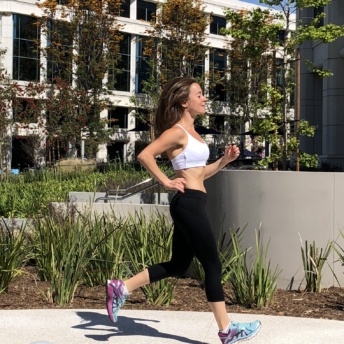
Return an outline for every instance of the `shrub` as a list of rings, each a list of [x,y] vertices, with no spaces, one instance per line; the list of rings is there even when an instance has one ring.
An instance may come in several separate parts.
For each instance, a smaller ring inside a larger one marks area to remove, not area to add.
[[[130,263],[130,268],[133,274],[137,274],[149,266],[160,262],[169,261],[171,257],[172,249],[172,223],[168,220],[166,216],[158,213],[148,221],[143,212],[130,215],[130,227],[126,230],[125,235],[126,254]],[[177,280],[173,278],[169,279],[165,279],[142,287],[141,288],[146,298],[152,305],[170,305],[172,301],[173,291]]]
[[[21,273],[21,269],[24,265],[28,258],[28,251],[27,249],[25,231],[26,225],[24,224],[18,229],[15,225],[15,223],[9,224],[3,219],[0,225],[0,293],[7,290],[8,286],[15,276]]]
[[[239,244],[239,239],[236,233],[232,233],[232,241],[236,257],[231,265],[231,272],[229,276],[229,283],[233,293],[232,302],[251,308],[252,307],[261,307],[269,305],[272,299],[276,289],[276,281],[281,271],[276,267],[274,271],[271,271],[270,262],[267,262],[267,255],[269,243],[265,250],[261,245],[260,238],[260,231],[256,232],[256,251],[255,258],[251,257],[249,260],[248,254],[250,248],[242,251]]]
[[[331,242],[327,244],[325,249],[317,248],[315,242],[309,245],[306,239],[304,246],[300,235],[301,247],[301,252],[304,270],[304,274],[306,282],[306,290],[312,292],[321,292],[321,287],[322,269],[331,251],[332,246]]]

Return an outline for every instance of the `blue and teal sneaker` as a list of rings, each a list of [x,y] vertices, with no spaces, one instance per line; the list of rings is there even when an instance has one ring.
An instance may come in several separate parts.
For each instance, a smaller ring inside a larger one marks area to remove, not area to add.
[[[259,320],[249,323],[243,323],[231,322],[230,324],[228,333],[224,333],[220,331],[218,334],[220,339],[223,344],[230,344],[248,340],[254,337],[259,331],[261,327],[261,323]]]
[[[111,321],[115,323],[116,321],[117,323],[117,315],[119,310],[123,305],[127,297],[123,292],[125,286],[123,281],[121,280],[108,280],[107,283],[106,290],[107,298],[106,302],[108,315]]]

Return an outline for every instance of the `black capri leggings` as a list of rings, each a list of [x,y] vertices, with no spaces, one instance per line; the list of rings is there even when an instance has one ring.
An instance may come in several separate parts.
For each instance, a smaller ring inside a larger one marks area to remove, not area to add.
[[[191,263],[195,255],[203,267],[205,274],[205,289],[208,302],[217,302],[224,301],[224,297],[221,282],[221,275],[222,269],[218,254],[215,238],[211,230],[210,224],[206,214],[205,208],[207,196],[204,192],[197,190],[185,189],[184,193],[178,192],[171,201],[170,208],[171,216],[174,222],[174,228],[172,250],[172,257],[170,261],[153,265],[148,268],[150,282],[155,282],[168,277],[173,277],[182,276],[187,270]]]

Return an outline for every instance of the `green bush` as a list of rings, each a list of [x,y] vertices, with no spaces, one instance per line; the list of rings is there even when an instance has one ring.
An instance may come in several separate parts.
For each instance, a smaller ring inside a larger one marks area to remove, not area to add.
[[[26,240],[25,232],[26,224],[22,225],[18,230],[13,222],[13,225],[7,223],[1,218],[2,222],[0,225],[0,293],[7,290],[8,287],[13,278],[22,272],[22,268],[27,260],[28,258],[28,248]]]
[[[304,246],[300,235],[301,247],[301,252],[304,270],[304,274],[306,282],[306,290],[312,292],[321,292],[321,288],[322,270],[325,263],[331,251],[332,243],[327,244],[324,250],[317,248],[315,242],[309,245],[306,239]]]
[[[94,236],[95,240],[91,244],[89,248],[89,255],[92,257],[86,267],[84,275],[84,282],[89,286],[95,286],[104,284],[109,279],[123,279],[128,275],[127,263],[125,260],[125,255],[124,234],[128,227],[127,220],[116,219],[114,215],[109,214],[107,215],[98,216],[93,219]]]
[[[151,265],[161,262],[169,261],[172,253],[172,224],[165,216],[158,213],[148,221],[143,212],[130,215],[130,225],[126,231],[124,240],[126,248],[126,254],[130,263],[130,270],[135,275]],[[154,305],[170,305],[173,297],[173,292],[177,279],[171,278],[156,282],[141,288],[148,302]]]
[[[51,302],[61,305],[68,304],[72,302],[76,289],[82,281],[84,272],[90,260],[94,256],[91,247],[97,246],[98,235],[100,228],[95,228],[95,224],[99,224],[101,221],[93,221],[94,216],[90,211],[82,214],[78,213],[74,206],[68,204],[68,207],[52,208],[45,212],[44,216],[34,220],[33,246],[34,257],[38,271],[42,279],[50,282],[50,288],[47,297]]]
[[[344,246],[337,241],[336,240],[333,244],[332,242],[332,246],[334,250],[337,254],[339,258],[340,263],[341,261],[342,266],[344,266]],[[344,233],[341,229],[339,238],[340,236],[344,241]]]
[[[248,257],[249,249],[242,250],[239,244],[239,239],[236,233],[232,233],[232,241],[236,257],[231,265],[231,272],[229,278],[229,283],[233,293],[232,302],[251,308],[252,307],[259,307],[268,306],[272,299],[276,289],[276,282],[280,272],[277,266],[274,271],[271,271],[270,262],[267,262],[268,245],[265,251],[265,253],[260,241],[260,231],[256,232],[256,252],[255,257]]]
[[[123,188],[134,184],[147,178],[148,172],[141,170],[137,170],[131,165],[116,164],[110,166],[105,173],[95,172],[82,172],[78,171],[72,172],[57,172],[53,170],[45,170],[34,172],[28,172],[13,176],[1,177],[0,190],[0,216],[8,218],[27,218],[42,214],[51,202],[65,202],[68,198],[68,193],[72,191],[89,192],[103,191],[118,187]]]

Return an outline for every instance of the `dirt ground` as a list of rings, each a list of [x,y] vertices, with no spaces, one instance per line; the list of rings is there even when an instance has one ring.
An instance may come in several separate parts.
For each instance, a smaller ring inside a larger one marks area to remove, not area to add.
[[[294,290],[290,291],[279,289],[276,291],[271,304],[267,307],[259,309],[254,308],[250,309],[232,304],[226,296],[227,309],[229,313],[249,313],[286,316],[317,318],[322,318],[338,320],[344,320],[344,288],[332,287],[334,288],[325,289],[320,293],[314,293],[298,291]],[[80,286],[77,290],[72,304],[67,306],[60,306],[50,303],[47,296],[50,284],[40,281],[33,267],[26,269],[27,273],[16,278],[10,285],[8,291],[0,294],[0,309],[31,309],[54,308],[93,309],[98,309],[105,308],[105,286],[91,287]],[[126,302],[123,309],[139,309],[144,310],[149,309],[181,311],[210,311],[209,307],[206,300],[204,290],[201,289],[197,281],[188,278],[184,279],[179,279],[174,291],[174,298],[171,306],[154,306],[147,303],[143,294],[140,290],[135,291]],[[230,291],[225,287],[225,294],[230,296]]]

